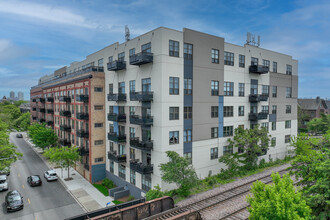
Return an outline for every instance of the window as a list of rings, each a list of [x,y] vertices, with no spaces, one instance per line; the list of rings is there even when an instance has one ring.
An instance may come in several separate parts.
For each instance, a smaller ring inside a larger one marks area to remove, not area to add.
[[[184,79],[184,94],[187,95],[191,95],[192,93],[192,79]]]
[[[169,134],[169,144],[178,144],[179,142],[179,131],[170,131]]]
[[[269,113],[269,106],[268,105],[266,106],[262,106],[262,113],[270,114]]]
[[[109,94],[113,94],[113,84],[109,84]]]
[[[130,56],[135,55],[135,48],[133,48],[129,50],[129,56],[132,57]]]
[[[269,123],[267,122],[263,122],[261,125],[262,128],[266,128],[267,132],[269,129]]]
[[[169,120],[179,120],[179,107],[169,107]]]
[[[287,87],[286,90],[286,98],[291,98],[292,96],[292,88],[291,87]]]
[[[192,153],[190,152],[186,153],[184,153],[184,156],[187,160],[189,164],[192,164]]]
[[[218,96],[219,94],[219,81],[213,81],[212,79],[211,84],[211,95],[214,96]]]
[[[231,146],[224,146],[223,149],[223,155],[228,154],[233,154],[233,147]]]
[[[118,56],[118,61],[124,61],[125,57],[125,52],[121,52],[123,53],[119,53]]]
[[[268,60],[263,59],[263,66],[271,67],[270,66],[270,61]]]
[[[188,129],[190,130],[184,130],[184,142],[187,143],[192,141],[192,130]]]
[[[252,57],[251,58],[251,65],[258,65],[258,58]]]
[[[234,66],[234,53],[228,52],[225,51],[224,54],[224,65],[227,65]]]
[[[103,157],[98,157],[100,158],[95,158],[95,162],[103,162]]]
[[[292,75],[292,65],[288,65],[287,63],[286,68],[286,74],[288,75]]]
[[[285,143],[290,143],[290,137],[291,139],[290,135],[285,135]]]
[[[110,173],[114,173],[114,162],[112,161],[110,161]]]
[[[110,64],[113,60],[113,56],[110,56],[108,59],[108,60]]]
[[[269,96],[269,86],[267,85],[262,85],[262,95]]]
[[[141,46],[141,52],[144,53],[151,53],[151,42],[148,43]]]
[[[212,49],[211,58],[212,58],[211,61],[213,63],[217,63],[218,65],[219,61],[219,50],[215,49]]]
[[[251,84],[250,93],[254,95],[257,95],[258,93],[258,84],[253,84],[255,83]]]
[[[144,174],[146,175],[142,175],[142,189],[145,191],[149,191],[151,188],[151,175],[149,174]]]
[[[276,130],[276,122],[272,122],[272,130]]]
[[[94,105],[94,110],[103,110],[103,105]]]
[[[135,80],[131,80],[130,82],[129,80],[130,89],[130,93],[134,93],[135,91]]]
[[[244,106],[239,106],[238,109],[238,115],[240,116],[244,116]]]
[[[134,170],[130,170],[130,183],[134,185],[136,184],[136,172]]]
[[[285,128],[291,128],[291,120],[286,120],[285,123]]]
[[[135,138],[135,128],[131,127],[130,128],[130,138]]]
[[[276,137],[272,137],[271,140],[271,146],[274,147],[276,146]]]
[[[186,59],[190,59],[191,61],[192,57],[193,51],[193,46],[192,44],[184,43],[184,58]]]
[[[277,105],[273,105],[272,108],[272,114],[277,114]]]
[[[216,148],[211,148],[210,151],[210,159],[212,160],[213,159],[217,159],[218,157],[218,147],[214,147]]]
[[[218,138],[218,127],[214,127],[212,128],[211,129],[211,138]]]
[[[103,67],[103,59],[99,59],[98,62],[98,67]]]
[[[233,106],[224,106],[223,109],[223,117],[233,117]]]
[[[135,115],[135,106],[130,106],[129,108],[130,112],[129,110],[130,114],[131,115]]]
[[[227,96],[233,96],[234,90],[234,83],[232,82],[224,82],[224,95]]]
[[[94,124],[95,128],[98,128],[103,127],[103,123],[96,123]]]
[[[240,53],[239,58],[239,67],[240,67],[244,68],[245,66],[245,55],[241,55]]]
[[[135,149],[134,148],[130,148],[130,159],[133,160],[135,159]]]
[[[104,143],[103,140],[95,140],[94,143],[96,145],[102,145]]]
[[[119,177],[120,177],[125,180],[126,178],[126,167],[124,165],[120,164],[118,168],[119,172]]]
[[[101,87],[94,87],[94,92],[103,92],[103,88]]]
[[[224,126],[223,129],[223,135],[224,137],[233,136],[233,126]]]
[[[184,107],[184,119],[191,119],[192,117],[192,107],[186,106],[188,107]]]
[[[169,77],[169,94],[174,95],[178,95],[179,93],[179,78],[177,77]]]
[[[273,72],[276,73],[277,73],[277,62],[274,62],[273,60]]]
[[[272,86],[272,97],[276,98],[277,96],[277,86]]]
[[[291,105],[286,105],[286,112],[287,114],[291,113]]]
[[[169,56],[179,57],[179,42],[177,41],[169,40]]]
[[[240,145],[239,147],[238,145],[238,152],[239,154],[244,153],[245,149],[244,150],[244,146]]]
[[[142,92],[150,92],[151,90],[151,79],[149,78],[144,78],[146,79],[142,79]]]
[[[218,118],[218,106],[211,106],[211,118]]]
[[[245,84],[243,83],[239,83],[239,96],[244,96],[245,94]]]

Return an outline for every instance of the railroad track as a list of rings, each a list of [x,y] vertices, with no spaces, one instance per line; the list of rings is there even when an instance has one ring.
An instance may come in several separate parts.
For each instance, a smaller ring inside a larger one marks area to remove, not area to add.
[[[174,219],[178,219],[183,216],[190,213],[198,211],[201,214],[211,208],[222,203],[249,192],[253,183],[258,180],[263,182],[267,184],[273,181],[270,175],[267,175],[240,185],[219,193],[210,196],[202,199],[196,202],[180,207],[175,208],[159,214],[151,216],[144,220],[155,220]],[[286,173],[289,171],[283,170],[279,171],[281,175]]]

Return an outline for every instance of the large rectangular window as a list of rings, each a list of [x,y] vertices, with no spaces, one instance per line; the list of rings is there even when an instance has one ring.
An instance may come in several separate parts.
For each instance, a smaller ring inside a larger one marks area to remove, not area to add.
[[[290,139],[291,139],[290,135],[285,135],[285,143],[290,143]]]
[[[135,80],[131,80],[130,82],[129,80],[130,88],[130,93],[134,93],[135,91]]]
[[[238,109],[238,115],[240,116],[244,116],[244,106],[239,106]]]
[[[272,122],[272,130],[276,130],[276,122]]]
[[[285,123],[285,128],[291,128],[291,120],[286,120]]]
[[[192,152],[186,152],[188,153],[184,153],[184,157],[187,159],[189,164],[192,164]]]
[[[125,180],[126,178],[126,167],[124,165],[120,164],[118,168],[119,177]]]
[[[258,65],[258,58],[252,57],[251,58],[251,65]]]
[[[233,126],[224,126],[223,129],[223,137],[226,137],[233,136]]]
[[[275,98],[277,97],[277,86],[272,86],[272,97]]]
[[[269,96],[269,86],[267,85],[262,85],[262,95]]]
[[[239,96],[244,96],[245,94],[245,84],[243,83],[239,83]]]
[[[292,88],[290,87],[286,87],[286,98],[291,98],[292,96]]]
[[[270,66],[270,61],[268,60],[263,59],[263,66],[271,67]]]
[[[192,55],[193,53],[193,46],[192,44],[184,43],[184,58],[186,59],[190,59],[190,61],[193,57]]]
[[[143,45],[141,45],[141,52],[144,53],[151,53],[151,42],[147,43]]]
[[[224,65],[227,65],[234,66],[234,53],[228,52],[225,51],[224,54]]]
[[[219,61],[219,50],[215,49],[212,49],[211,57],[212,59],[211,58],[212,63],[217,63],[218,65]]]
[[[169,107],[169,120],[179,120],[179,107]]]
[[[288,75],[292,75],[292,65],[288,65],[287,63],[286,68],[286,74]]]
[[[218,118],[218,106],[211,106],[211,118]]]
[[[179,93],[179,77],[169,77],[169,94],[172,95],[178,95]]]
[[[184,109],[184,119],[191,119],[192,117],[192,107],[190,106],[185,106]]]
[[[233,106],[224,106],[223,109],[223,117],[233,117]]]
[[[244,68],[245,66],[245,55],[241,55],[240,53],[239,58],[239,67],[240,67]]]
[[[277,73],[277,62],[273,61],[273,72],[276,73]]]
[[[109,84],[109,94],[113,94],[113,84]]]
[[[179,57],[179,42],[177,41],[169,40],[169,56],[178,57]]]
[[[129,50],[129,56],[132,57],[130,56],[135,55],[135,48],[133,48]]]
[[[270,114],[269,113],[269,107],[267,104],[266,106],[262,106],[262,113]]]
[[[192,130],[188,129],[190,130],[184,130],[184,142],[187,143],[192,141]]]
[[[212,128],[211,129],[211,138],[218,138],[218,127],[214,127]]]
[[[272,114],[277,114],[277,105],[273,105],[272,108]]]
[[[224,146],[223,149],[223,155],[228,154],[233,154],[233,146]]]
[[[272,137],[271,140],[271,146],[274,147],[276,146],[276,137]]]
[[[130,170],[130,183],[134,185],[136,184],[136,172],[134,170]]]
[[[144,78],[146,79],[142,79],[142,92],[150,92],[151,90],[151,79],[149,78]]]
[[[219,94],[219,81],[216,81],[212,80],[211,83],[211,95],[214,96],[218,96]]]
[[[121,52],[123,53],[119,53],[118,56],[118,61],[124,61],[125,59],[125,52]]]
[[[178,144],[179,142],[179,131],[170,131],[169,134],[169,144]]]
[[[118,93],[121,94],[125,94],[125,82],[119,82],[118,85]]]
[[[103,58],[101,59],[99,59],[98,62],[98,67],[103,67]]]
[[[192,93],[192,79],[184,79],[184,94],[187,95],[191,95]]]
[[[151,188],[151,184],[152,186],[151,181],[151,175],[149,174],[144,174],[146,175],[142,175],[142,189],[145,191],[149,191]]]
[[[219,158],[218,157],[218,147],[214,147],[216,148],[211,148],[210,151],[210,158],[211,160]]]
[[[286,105],[286,112],[287,114],[291,113],[291,105]]]
[[[234,83],[232,82],[224,82],[224,95],[227,96],[233,96],[234,92]]]
[[[110,173],[114,173],[114,162],[112,161],[110,161]]]

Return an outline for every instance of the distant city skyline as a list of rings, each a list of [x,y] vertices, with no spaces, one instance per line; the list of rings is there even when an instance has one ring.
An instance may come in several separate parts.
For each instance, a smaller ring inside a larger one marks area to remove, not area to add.
[[[7,91],[9,92],[0,95],[0,98],[1,100],[4,96],[8,99],[17,100],[21,101],[19,100],[25,100],[24,97],[26,97],[24,93],[25,92],[20,91],[14,92],[16,91]]]

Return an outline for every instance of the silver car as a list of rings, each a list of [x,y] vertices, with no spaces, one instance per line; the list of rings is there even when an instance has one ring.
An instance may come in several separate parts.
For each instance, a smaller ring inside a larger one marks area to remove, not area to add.
[[[57,175],[55,171],[56,170],[49,170],[44,173],[44,178],[48,181],[54,181],[58,179]]]
[[[0,191],[4,191],[8,190],[7,176],[5,175],[0,175]]]

